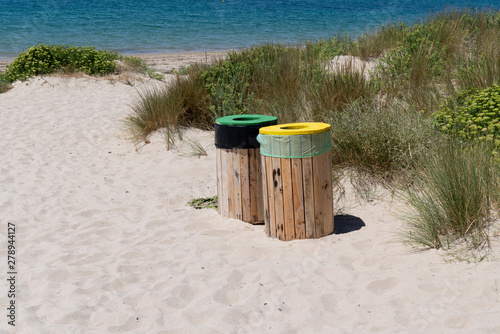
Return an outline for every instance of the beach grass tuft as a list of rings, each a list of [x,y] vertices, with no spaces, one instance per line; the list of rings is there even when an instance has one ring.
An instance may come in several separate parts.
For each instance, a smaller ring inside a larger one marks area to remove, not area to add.
[[[402,104],[379,105],[362,102],[348,105],[341,112],[333,113],[325,120],[331,125],[332,141],[332,157],[334,165],[357,169],[359,175],[367,175],[386,180],[392,180],[416,169],[427,156],[432,153],[432,148],[439,136],[433,128],[431,121],[420,114],[413,111],[408,111]]]
[[[204,129],[208,129],[213,123],[214,117],[209,108],[208,96],[199,76],[190,75],[186,77],[178,75],[172,85],[160,83],[154,86],[140,89],[137,92],[137,97],[132,106],[133,114],[129,115],[125,121],[126,129],[133,141],[137,143],[141,141],[148,142],[148,136],[153,132],[157,130],[164,129],[167,140],[167,147],[170,148],[174,142],[177,134],[180,133],[180,125],[192,126]]]
[[[463,143],[455,139],[444,140],[439,147],[440,154],[429,157],[424,166],[419,172],[418,187],[408,189],[405,196],[410,208],[402,218],[408,223],[407,229],[403,232],[403,239],[414,246],[433,248],[449,248],[460,242],[466,240],[469,247],[476,249],[489,241],[488,231],[498,210],[500,182],[500,170],[492,155],[492,147],[488,142]]]
[[[365,66],[363,65],[360,69],[356,69],[352,58],[335,68],[329,68],[328,72],[321,75],[317,83],[309,88],[310,89],[308,99],[310,102],[314,120],[323,121],[327,118],[332,117],[335,113],[340,111],[345,107],[353,104],[358,105],[361,103],[371,103],[380,91],[380,85],[378,81],[369,79],[365,73]]]

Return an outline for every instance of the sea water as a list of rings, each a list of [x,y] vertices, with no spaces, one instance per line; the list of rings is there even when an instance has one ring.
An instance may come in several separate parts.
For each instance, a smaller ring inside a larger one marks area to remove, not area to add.
[[[238,49],[266,43],[282,43],[295,44],[345,33],[357,37],[382,25],[400,21],[414,23],[423,20],[431,13],[459,8],[498,9],[500,5],[499,0],[350,0],[180,0],[176,1],[162,0],[0,0],[0,58],[11,58],[29,47],[40,43],[84,46],[91,45],[97,48],[129,53],[149,53]]]

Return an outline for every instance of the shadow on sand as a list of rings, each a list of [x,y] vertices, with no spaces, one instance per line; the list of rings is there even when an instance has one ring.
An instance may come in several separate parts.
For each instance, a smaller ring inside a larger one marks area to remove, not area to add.
[[[334,234],[343,234],[348,233],[359,230],[366,225],[365,224],[359,217],[358,217],[350,215],[338,215],[334,217]]]

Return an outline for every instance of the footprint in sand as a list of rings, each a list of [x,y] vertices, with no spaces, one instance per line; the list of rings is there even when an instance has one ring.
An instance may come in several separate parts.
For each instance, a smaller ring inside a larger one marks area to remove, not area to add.
[[[180,309],[187,307],[195,296],[195,292],[190,286],[186,285],[182,285],[173,289],[170,297],[166,298],[165,301],[168,306],[173,308]]]
[[[393,278],[385,278],[387,279],[382,279],[374,281],[371,282],[368,286],[368,290],[373,293],[378,295],[382,295],[389,291],[390,290],[396,287],[398,283],[399,283],[397,279]]]

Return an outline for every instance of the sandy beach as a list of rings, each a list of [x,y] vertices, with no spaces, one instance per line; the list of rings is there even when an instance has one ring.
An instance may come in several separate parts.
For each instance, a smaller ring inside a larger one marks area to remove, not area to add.
[[[397,241],[395,231],[403,227],[396,214],[402,207],[402,201],[381,189],[367,200],[357,197],[346,182],[346,198],[339,205],[347,215],[335,217],[337,233],[320,239],[284,242],[266,237],[263,225],[252,225],[233,219],[224,219],[213,209],[197,210],[187,204],[193,198],[217,195],[214,133],[188,129],[184,137],[202,143],[208,156],[194,156],[185,142],[168,151],[162,134],[153,135],[149,144],[137,148],[124,136],[123,120],[131,112],[130,105],[142,85],[155,85],[159,82],[147,77],[130,85],[118,80],[48,76],[14,84],[14,88],[0,96],[0,220],[3,230],[0,251],[4,256],[0,332],[5,333],[500,333],[500,242],[494,238],[489,259],[478,263],[450,262],[442,251],[415,252]],[[7,223],[15,224],[16,236],[15,327],[8,325],[9,285],[7,271]],[[144,56],[149,65],[164,72],[219,55],[202,53]]]

